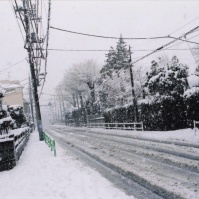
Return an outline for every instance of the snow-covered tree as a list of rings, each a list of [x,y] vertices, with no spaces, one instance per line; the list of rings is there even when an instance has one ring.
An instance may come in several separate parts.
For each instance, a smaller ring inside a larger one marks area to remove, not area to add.
[[[96,112],[96,81],[98,77],[99,73],[99,67],[97,63],[93,60],[87,60],[81,63],[77,63],[72,65],[69,70],[66,71],[63,79],[61,84],[62,84],[63,91],[62,94],[64,98],[65,103],[70,102],[70,105],[73,110],[75,117],[76,118],[83,120],[86,122],[86,114],[95,114]],[[85,119],[80,119],[83,118]]]
[[[148,74],[147,79],[146,85],[148,88],[151,95],[163,97],[165,96],[168,97],[170,96],[173,97],[178,95],[182,96],[184,92],[188,87],[187,77],[188,75],[188,69],[187,65],[181,64],[176,56],[175,56],[169,61],[164,62],[166,61],[160,57],[158,61],[152,61],[151,70]]]
[[[5,92],[5,91],[0,85],[0,134],[7,133],[8,133],[8,130],[12,128],[14,123],[12,122],[14,122],[12,118],[10,116],[6,105],[2,105],[2,100],[4,96]]]
[[[175,55],[171,60],[161,57],[156,61],[152,61],[151,69],[147,76],[146,88],[149,92],[148,95],[150,98],[150,104],[143,105],[141,111],[143,120],[147,120],[151,124],[153,129],[168,130],[174,129],[185,128],[186,126],[186,117],[184,101],[183,96],[184,91],[188,88],[187,75],[188,77],[188,69],[187,65],[181,64]],[[147,112],[147,118],[144,116]]]
[[[99,93],[98,97],[101,105],[104,109],[114,107],[120,107],[129,104],[133,104],[132,95],[132,91],[130,75],[130,52],[125,42],[121,35],[116,45],[116,48],[111,47],[109,51],[106,55],[107,59],[105,60],[105,64],[102,68],[100,72],[100,78],[98,82],[99,86],[98,87],[98,93]],[[134,84],[135,94],[137,98],[143,96],[143,90],[144,78],[142,69],[138,67],[133,67]]]
[[[187,81],[188,79],[189,88],[184,93],[184,100],[186,105],[186,109],[188,121],[188,125],[191,126],[193,126],[193,120],[199,121],[199,67],[196,67],[195,72],[189,76],[188,75]]]

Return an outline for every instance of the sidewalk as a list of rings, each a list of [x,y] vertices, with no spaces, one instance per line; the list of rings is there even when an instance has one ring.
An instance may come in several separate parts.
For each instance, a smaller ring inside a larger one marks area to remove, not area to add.
[[[68,154],[57,145],[57,157],[53,157],[53,153],[44,142],[39,141],[38,134],[37,132],[33,132],[30,137],[30,139],[16,167],[9,171],[0,172],[0,197],[3,199],[134,199],[134,197],[127,196],[121,191],[116,188],[108,181],[102,177],[95,171],[85,165]]]

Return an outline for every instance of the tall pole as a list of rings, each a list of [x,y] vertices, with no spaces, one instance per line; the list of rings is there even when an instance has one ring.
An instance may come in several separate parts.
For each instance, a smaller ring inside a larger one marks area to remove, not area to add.
[[[30,67],[31,76],[33,89],[33,93],[35,104],[36,119],[38,131],[39,133],[39,139],[41,142],[44,138],[43,137],[43,132],[41,116],[39,101],[38,93],[37,88],[37,81],[35,73],[35,68],[33,58],[33,52],[32,45],[30,37],[30,17],[28,13],[28,2],[27,0],[23,0],[24,16],[25,27],[26,37],[26,43],[25,48],[27,49],[29,61]]]
[[[31,80],[29,76],[29,95],[30,105],[31,109],[32,121],[34,124],[34,115],[33,104],[32,93],[32,89]]]
[[[131,88],[133,101],[134,113],[134,122],[138,122],[138,111],[137,102],[135,94],[134,85],[133,75],[132,68],[131,52],[131,48],[129,45],[129,53],[130,57],[129,62],[130,75],[131,83]]]

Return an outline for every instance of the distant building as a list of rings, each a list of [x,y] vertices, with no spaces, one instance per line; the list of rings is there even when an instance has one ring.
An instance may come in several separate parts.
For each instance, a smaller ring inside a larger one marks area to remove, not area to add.
[[[28,102],[24,100],[23,95],[23,88],[24,88],[21,84],[20,86],[20,81],[16,80],[11,81],[9,80],[0,80],[0,84],[2,88],[6,91],[5,96],[3,98],[3,104],[6,105],[18,105],[22,106],[25,114],[29,113],[29,104]]]

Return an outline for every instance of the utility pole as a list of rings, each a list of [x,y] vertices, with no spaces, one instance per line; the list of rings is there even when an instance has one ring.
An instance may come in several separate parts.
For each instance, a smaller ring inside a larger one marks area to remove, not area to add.
[[[134,114],[134,122],[138,122],[138,113],[137,100],[135,95],[134,84],[133,76],[132,67],[131,52],[131,48],[129,45],[129,56],[130,54],[129,65],[130,72],[131,84],[132,96],[133,100]]]
[[[42,18],[38,18],[36,10],[36,4],[32,4],[31,1],[27,0],[22,0],[23,6],[21,7],[18,6],[16,1],[15,0],[16,6],[15,12],[18,12],[25,31],[26,36],[24,48],[27,50],[28,54],[28,61],[30,65],[30,70],[33,89],[32,88],[35,105],[36,119],[36,121],[39,134],[39,139],[41,142],[44,138],[43,137],[43,132],[41,116],[39,101],[38,93],[37,88],[38,84],[38,80],[36,76],[37,71],[36,69],[36,65],[38,62],[37,58],[38,59],[44,58],[43,57],[42,50],[40,45],[43,41],[42,39],[38,38],[38,22]],[[37,50],[39,47],[39,51],[34,52],[35,50],[35,46]],[[40,55],[37,54],[40,53]],[[35,29],[34,27],[35,24]]]
[[[30,105],[31,109],[32,121],[34,124],[34,112],[33,105],[32,92],[32,86],[30,76],[29,79],[29,93]]]

